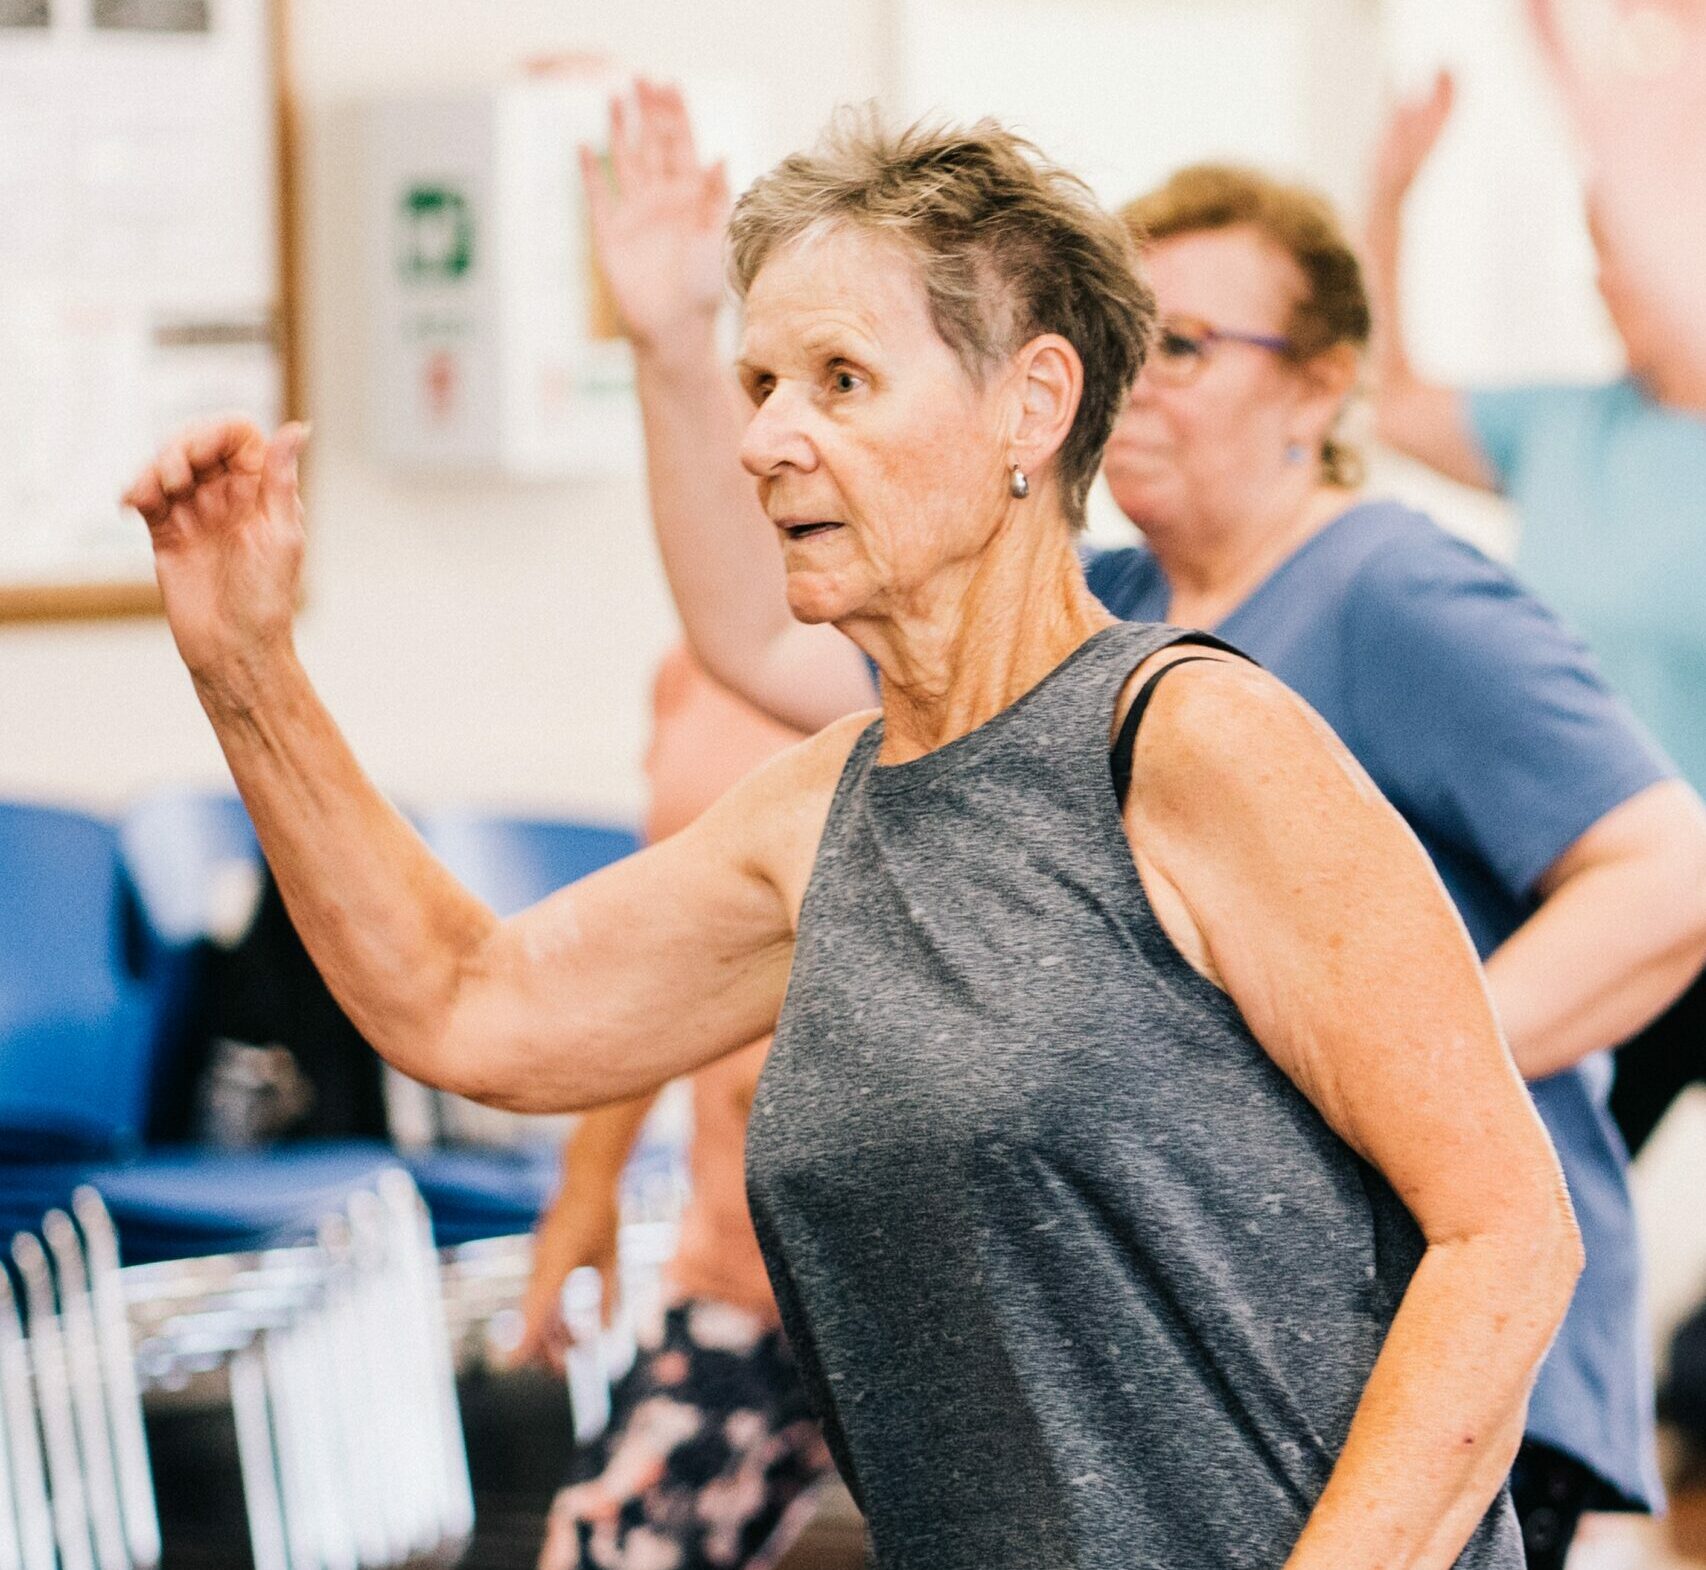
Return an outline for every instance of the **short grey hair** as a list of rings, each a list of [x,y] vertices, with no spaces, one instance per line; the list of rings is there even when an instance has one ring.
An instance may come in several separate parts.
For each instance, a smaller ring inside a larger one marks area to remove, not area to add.
[[[744,193],[734,209],[729,232],[731,282],[743,299],[763,266],[778,250],[810,234],[845,226],[892,236],[916,257],[935,329],[976,379],[1039,333],[1057,333],[1072,345],[1084,365],[1081,403],[1057,459],[1065,507],[1075,527],[1083,525],[1088,492],[1125,400],[1142,367],[1156,313],[1130,235],[1077,177],[1049,162],[1034,145],[987,118],[965,128],[921,122],[892,132],[869,106],[839,112],[814,149],[785,159]]]

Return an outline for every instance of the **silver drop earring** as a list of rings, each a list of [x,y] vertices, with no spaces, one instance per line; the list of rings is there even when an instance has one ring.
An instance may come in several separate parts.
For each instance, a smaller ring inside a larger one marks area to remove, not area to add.
[[[1285,456],[1288,462],[1296,463],[1303,461],[1306,455],[1306,449],[1303,443],[1294,440],[1287,444],[1285,450]]]
[[[1009,487],[1011,496],[1016,499],[1025,499],[1029,493],[1029,481],[1024,471],[1016,463],[1011,466]]]

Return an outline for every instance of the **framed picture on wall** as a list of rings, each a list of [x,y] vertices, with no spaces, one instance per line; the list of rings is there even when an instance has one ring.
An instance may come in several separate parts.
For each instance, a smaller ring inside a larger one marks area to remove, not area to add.
[[[285,0],[0,0],[0,620],[146,613],[160,608],[145,531],[116,500],[141,463],[174,431],[194,420],[240,407],[275,421],[293,407],[287,258],[289,103],[283,77]]]

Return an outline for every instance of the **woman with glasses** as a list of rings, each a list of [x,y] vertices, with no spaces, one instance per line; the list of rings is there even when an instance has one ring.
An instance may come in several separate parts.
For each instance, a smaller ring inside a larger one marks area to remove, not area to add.
[[[1577,639],[1498,567],[1415,511],[1359,494],[1357,457],[1338,434],[1371,326],[1359,264],[1330,207],[1316,195],[1239,168],[1187,169],[1124,213],[1141,240],[1160,311],[1159,334],[1104,455],[1104,475],[1145,544],[1090,558],[1089,585],[1116,616],[1209,628],[1260,660],[1326,718],[1423,842],[1477,945],[1511,1049],[1559,1150],[1586,1243],[1587,1270],[1536,1387],[1513,1489],[1531,1565],[1559,1566],[1583,1508],[1648,1508],[1660,1497],[1652,1446],[1651,1375],[1625,1155],[1605,1109],[1610,1067],[1604,1053],[1663,1009],[1706,961],[1706,822],[1699,803],[1610,692]],[[872,703],[874,670],[849,640],[790,618],[775,549],[735,457],[743,420],[738,390],[716,352],[723,217],[719,172],[699,164],[679,97],[646,89],[636,121],[612,127],[622,158],[615,190],[593,186],[596,246],[635,347],[655,529],[686,630],[703,660],[727,684],[805,729]]]

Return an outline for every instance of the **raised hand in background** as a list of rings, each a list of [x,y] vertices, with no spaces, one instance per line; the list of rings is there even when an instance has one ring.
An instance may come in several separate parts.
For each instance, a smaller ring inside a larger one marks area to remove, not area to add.
[[[1591,62],[1569,44],[1555,0],[1526,0],[1527,13],[1585,155],[1596,242],[1646,308],[1659,318],[1695,377],[1706,376],[1706,245],[1706,0],[1614,0],[1618,31],[1614,48],[1596,51]]]
[[[723,238],[730,205],[725,166],[700,162],[681,90],[639,79],[631,103],[619,97],[611,102],[608,162],[583,145],[580,155],[595,252],[628,336],[650,351],[665,351],[680,335],[704,334],[713,325],[724,298]]]

